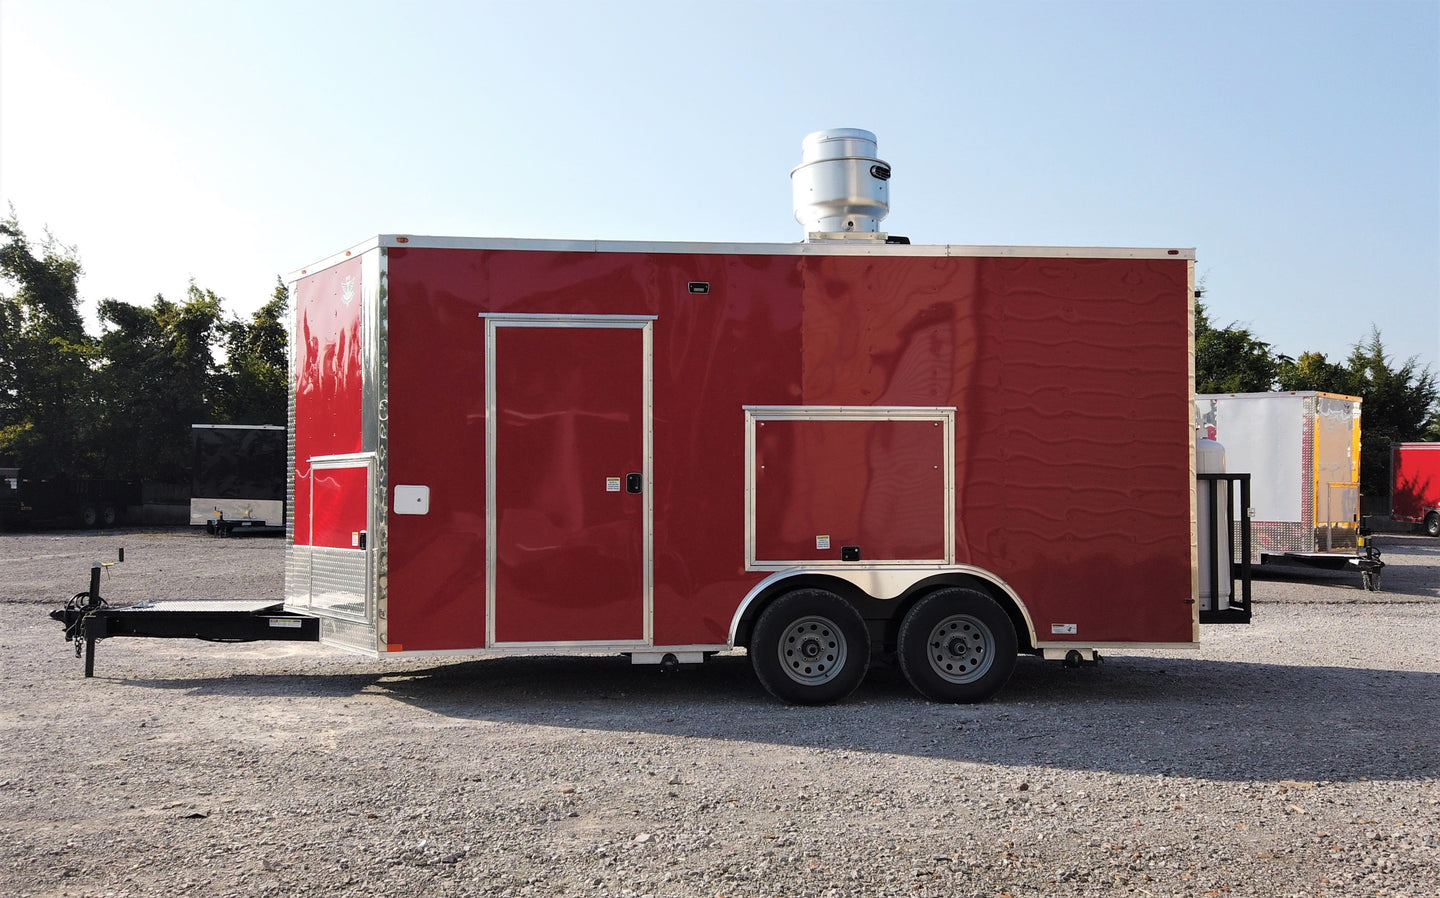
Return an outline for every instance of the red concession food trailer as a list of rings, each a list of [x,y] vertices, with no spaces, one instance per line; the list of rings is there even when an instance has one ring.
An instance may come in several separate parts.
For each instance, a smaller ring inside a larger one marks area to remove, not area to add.
[[[293,459],[285,609],[320,617],[321,639],[364,652],[625,652],[638,662],[688,662],[744,645],[766,687],[790,701],[833,701],[858,685],[873,651],[894,651],[915,687],[938,699],[985,697],[1008,678],[1017,651],[1060,657],[1118,645],[1194,643],[1198,638],[1192,361],[1192,250],[918,246],[854,227],[855,214],[797,244],[697,244],[379,236],[294,274]],[[878,168],[867,147],[838,149]]]
[[[1391,515],[1393,520],[1421,524],[1424,532],[1431,536],[1440,536],[1440,442],[1405,442],[1391,444]]]
[[[881,232],[890,173],[868,132],[847,129],[811,134],[792,179],[804,243],[708,244],[378,236],[294,273],[285,616],[318,623],[319,639],[376,657],[404,653],[626,653],[637,663],[686,664],[744,646],[763,685],[784,700],[814,704],[843,698],[859,684],[872,658],[893,657],[919,692],[941,701],[979,701],[1001,688],[1021,653],[1080,663],[1104,648],[1196,644],[1204,617],[1198,583],[1192,327],[1193,250],[916,245]]]

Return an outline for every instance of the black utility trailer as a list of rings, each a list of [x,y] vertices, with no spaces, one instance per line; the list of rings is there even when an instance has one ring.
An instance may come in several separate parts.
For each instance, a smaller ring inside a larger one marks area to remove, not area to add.
[[[84,528],[111,527],[123,523],[129,511],[140,508],[142,498],[140,481],[70,477],[54,474],[33,474],[22,468],[0,468],[0,527],[12,529],[26,527],[75,527]]]
[[[192,427],[192,482],[190,524],[205,526],[208,533],[219,536],[246,533],[284,534],[285,524],[287,432],[285,425],[236,425],[196,424]]]
[[[1378,591],[1380,587],[1380,578],[1385,565],[1380,550],[1369,542],[1369,531],[1361,530],[1353,553],[1333,552],[1307,552],[1289,551],[1273,553],[1262,552],[1259,559],[1262,565],[1297,568],[1305,567],[1326,570],[1360,572],[1362,587],[1368,591]]]

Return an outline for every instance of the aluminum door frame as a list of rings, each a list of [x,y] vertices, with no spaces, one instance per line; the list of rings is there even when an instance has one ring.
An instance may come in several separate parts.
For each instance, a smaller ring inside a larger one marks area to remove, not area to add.
[[[553,647],[566,648],[622,649],[649,647],[654,644],[653,447],[653,326],[656,316],[624,315],[576,315],[509,313],[479,313],[485,322],[486,487],[486,647],[533,648]],[[642,389],[642,638],[638,640],[584,640],[496,643],[496,625],[498,543],[497,474],[496,463],[498,443],[496,379],[496,332],[500,327],[637,329],[641,331],[643,384]]]
[[[310,552],[310,575],[307,594],[307,607],[311,614],[364,625],[373,629],[377,622],[376,581],[376,551],[375,526],[377,516],[374,499],[374,489],[377,472],[377,458],[373,451],[340,455],[316,456],[310,459],[312,483],[310,497],[308,548]],[[363,552],[364,580],[363,613],[358,615],[347,611],[324,608],[317,610],[314,603],[315,581],[314,571],[317,548],[314,544],[314,510],[315,492],[313,484],[314,472],[318,470],[365,468],[366,473],[366,517],[365,544],[363,548],[333,549],[337,552]]]
[[[952,407],[886,406],[781,406],[754,405],[743,406],[745,435],[744,509],[745,527],[745,570],[750,571],[781,571],[801,568],[809,570],[874,570],[911,567],[929,568],[955,566],[956,553],[955,421],[957,409]],[[761,560],[757,558],[756,486],[756,425],[764,421],[932,421],[942,426],[943,462],[943,525],[944,557],[937,559],[850,562],[835,560]]]

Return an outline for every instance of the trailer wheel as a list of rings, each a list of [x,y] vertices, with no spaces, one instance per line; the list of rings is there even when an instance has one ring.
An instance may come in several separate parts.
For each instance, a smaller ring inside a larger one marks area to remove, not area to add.
[[[905,677],[918,692],[934,701],[957,703],[982,701],[992,696],[1005,684],[1014,668],[1018,646],[1016,633],[1009,615],[989,596],[974,589],[946,588],[926,596],[913,607],[903,620],[898,635],[898,658]]]
[[[857,610],[838,595],[822,589],[800,589],[782,596],[761,613],[752,637],[749,652],[757,678],[770,693],[784,701],[797,704],[821,704],[841,700],[854,691],[863,679],[869,660],[869,637],[864,621]]]
[[[100,520],[101,526],[107,527],[113,527],[117,522],[119,516],[115,506],[105,505],[100,513]]]
[[[1424,529],[1427,535],[1434,537],[1440,537],[1440,513],[1434,512],[1430,512],[1426,517],[1424,521]]]
[[[78,522],[81,527],[89,529],[98,526],[99,518],[99,514],[96,508],[91,505],[83,505],[78,514]]]

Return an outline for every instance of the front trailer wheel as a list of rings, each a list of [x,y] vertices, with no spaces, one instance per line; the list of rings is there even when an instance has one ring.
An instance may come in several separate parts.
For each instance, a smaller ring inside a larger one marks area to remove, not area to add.
[[[1425,517],[1423,526],[1425,533],[1432,537],[1440,537],[1440,513],[1432,512]]]
[[[1015,665],[1018,646],[1014,625],[1007,613],[989,596],[974,589],[946,588],[926,596],[911,609],[902,622],[898,636],[898,658],[904,676],[916,690],[931,700],[950,703],[977,702],[990,698],[1006,683]]]
[[[870,651],[868,633],[863,619],[854,607],[836,594],[822,589],[807,588],[788,593],[775,601],[760,615],[750,643],[749,653],[757,678],[770,693],[784,701],[797,704],[822,704],[841,700],[853,692],[863,679],[868,665]]]

